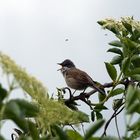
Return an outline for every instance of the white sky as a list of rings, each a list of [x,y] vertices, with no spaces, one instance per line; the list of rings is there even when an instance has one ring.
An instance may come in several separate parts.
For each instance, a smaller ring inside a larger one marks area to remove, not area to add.
[[[73,60],[79,68],[83,69],[93,77],[93,79],[101,82],[102,83],[109,82],[109,78],[105,70],[104,62],[108,60],[111,55],[106,53],[106,51],[108,48],[108,42],[114,39],[114,38],[109,32],[101,30],[101,27],[97,23],[97,21],[106,18],[110,17],[115,18],[119,18],[123,16],[133,16],[137,19],[140,19],[140,10],[139,8],[140,4],[140,0],[116,0],[118,1],[110,0],[0,0],[0,50],[12,57],[16,62],[25,68],[30,73],[35,76],[40,80],[49,88],[49,92],[52,93],[56,91],[55,87],[62,87],[66,85],[61,74],[57,72],[58,67],[56,63],[62,61],[67,58],[69,58]],[[2,132],[8,140],[10,136],[13,126],[10,121],[10,123],[6,124]],[[15,97],[20,97],[21,95],[17,93],[11,96]],[[112,128],[115,130],[110,134],[116,134],[115,128],[112,124]],[[83,110],[88,106],[83,106]],[[123,135],[123,127],[121,127],[122,133]],[[103,35],[107,32],[108,36]],[[69,41],[65,41],[68,37]],[[122,122],[124,117],[121,117]],[[119,123],[122,124],[121,120]]]

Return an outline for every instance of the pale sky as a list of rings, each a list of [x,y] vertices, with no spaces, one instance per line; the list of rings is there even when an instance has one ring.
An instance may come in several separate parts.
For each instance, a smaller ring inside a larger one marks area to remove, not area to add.
[[[113,40],[114,36],[108,31],[104,31],[97,23],[98,20],[100,20],[111,17],[112,18],[119,18],[125,16],[134,16],[135,19],[140,19],[140,7],[139,9],[140,4],[139,0],[93,0],[0,0],[0,51],[1,51],[7,54],[15,60],[17,64],[21,65],[23,67],[31,74],[37,77],[44,85],[48,87],[50,94],[56,92],[56,87],[62,87],[66,86],[66,85],[62,76],[57,70],[59,68],[56,63],[60,62],[67,58],[71,59],[75,62],[76,66],[86,71],[93,79],[98,81],[102,83],[110,82],[109,76],[107,74],[105,70],[104,62],[109,61],[112,55],[106,53],[108,47],[108,42]],[[10,135],[14,126],[11,122],[7,122],[2,130],[2,134],[8,139],[10,139]],[[117,134],[113,123],[109,130],[112,135]],[[14,93],[10,96],[13,98],[21,98],[21,93]],[[122,115],[119,122],[120,126],[122,126],[123,117]],[[105,115],[109,118],[111,114],[108,110]],[[83,111],[88,107],[83,105],[82,109]],[[121,129],[121,134],[124,134],[123,126]],[[109,35],[105,36],[106,32]],[[66,38],[69,41],[65,41]]]

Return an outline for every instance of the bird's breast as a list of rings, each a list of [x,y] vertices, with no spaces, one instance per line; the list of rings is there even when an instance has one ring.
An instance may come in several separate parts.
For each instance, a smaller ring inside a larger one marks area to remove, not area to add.
[[[84,85],[86,84],[83,84],[76,80],[75,78],[69,77],[70,78],[65,78],[65,80],[67,84],[70,88],[78,90],[82,90],[86,88],[87,86]]]

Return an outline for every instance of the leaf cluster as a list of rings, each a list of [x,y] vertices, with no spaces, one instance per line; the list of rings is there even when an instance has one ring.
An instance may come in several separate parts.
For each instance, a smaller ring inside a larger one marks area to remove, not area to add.
[[[22,134],[24,134],[24,137],[30,137],[33,139],[38,139],[43,137],[47,135],[48,136],[52,136],[51,129],[51,128],[54,124],[65,125],[72,124],[76,124],[82,122],[88,122],[89,120],[88,115],[80,111],[75,111],[68,108],[64,103],[54,99],[50,98],[48,93],[47,88],[44,87],[43,84],[34,77],[30,76],[27,72],[16,64],[11,58],[6,55],[2,53],[0,53],[0,64],[3,71],[6,74],[8,80],[9,85],[9,89],[7,89],[3,88],[1,84],[0,87],[0,114],[1,121],[4,120],[11,120],[22,130]],[[20,88],[27,94],[31,97],[31,101],[26,100],[16,99],[9,100],[9,94],[10,94],[15,90],[16,92],[16,88]],[[32,134],[35,132],[36,135]]]
[[[126,116],[135,116],[136,113],[140,115],[140,96],[139,98],[140,93],[140,89],[139,85],[140,81],[140,22],[133,19],[133,17],[127,17],[125,18],[121,18],[121,20],[110,19],[106,19],[98,22],[103,28],[108,30],[112,32],[116,36],[117,40],[115,40],[109,43],[110,47],[107,52],[115,54],[110,62],[106,62],[105,64],[108,74],[113,82],[113,86],[114,85],[108,94],[108,98],[113,97],[114,97],[119,94],[122,95],[122,99],[117,100],[116,98],[114,104],[113,109],[119,108],[119,107],[124,101],[125,103]],[[134,124],[130,125],[130,122],[127,122],[127,130],[126,135],[123,139],[135,139],[140,137],[139,120],[139,118]],[[123,87],[117,86],[121,84],[124,85]],[[131,130],[131,133],[127,133],[130,132]]]

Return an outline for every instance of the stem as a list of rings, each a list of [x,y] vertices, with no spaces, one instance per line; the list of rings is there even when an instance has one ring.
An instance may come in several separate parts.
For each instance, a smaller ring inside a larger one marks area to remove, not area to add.
[[[11,135],[11,139],[14,140],[18,139],[18,136],[16,134],[12,133]],[[14,139],[14,137],[15,137],[15,138]]]
[[[131,121],[133,117],[133,113],[129,118],[128,122],[126,116],[125,118],[126,122],[125,120],[126,124],[125,138],[126,137],[128,136],[128,132],[127,129],[129,124],[131,124]]]
[[[106,132],[108,127],[113,118],[121,113],[124,108],[124,106],[121,108],[121,107],[124,103],[122,103],[122,105],[118,109],[114,110],[114,112],[108,121],[106,123],[104,128],[104,131],[102,135],[102,137],[106,135]],[[121,108],[121,109],[120,108]],[[120,110],[119,109],[120,109]],[[118,111],[119,110],[119,111]]]
[[[81,123],[82,129],[84,135],[85,137],[85,132],[83,123]]]
[[[102,103],[100,104],[104,104],[110,97],[111,92],[113,91],[115,87],[119,84],[121,76],[122,76],[122,71],[121,71],[116,81],[112,87],[112,88],[109,93],[107,97],[106,95],[106,98],[101,102],[98,104]]]
[[[114,81],[114,85],[113,85],[111,90],[110,91],[108,95],[105,99],[106,99],[105,102],[110,98],[110,95],[111,93],[118,84],[119,84],[121,76],[122,76],[122,71],[121,71],[116,81],[115,83]]]
[[[118,84],[123,72],[121,71],[116,81],[117,85]]]
[[[76,132],[77,132],[75,128],[71,125],[69,126]]]
[[[121,139],[118,126],[117,120],[117,116],[115,114],[115,123],[117,131],[117,132],[119,139],[120,140],[121,140]]]

